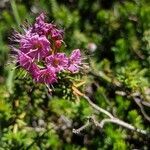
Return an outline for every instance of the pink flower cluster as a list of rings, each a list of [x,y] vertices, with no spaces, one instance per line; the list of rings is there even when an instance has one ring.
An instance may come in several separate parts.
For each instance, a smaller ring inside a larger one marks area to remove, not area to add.
[[[17,42],[17,48],[13,46],[13,50],[15,50],[17,57],[17,61],[22,68],[23,68],[30,73],[34,80],[37,82],[48,84],[52,84],[57,81],[57,74],[62,71],[67,71],[71,73],[75,73],[79,71],[81,63],[81,54],[79,49],[77,49],[73,50],[70,56],[71,57],[67,57],[65,53],[59,52],[60,47],[61,48],[63,40],[63,30],[59,30],[54,24],[45,22],[45,16],[42,12],[36,19],[35,24],[27,28],[23,27],[24,33],[20,33],[16,32],[15,33],[12,38],[14,42]]]

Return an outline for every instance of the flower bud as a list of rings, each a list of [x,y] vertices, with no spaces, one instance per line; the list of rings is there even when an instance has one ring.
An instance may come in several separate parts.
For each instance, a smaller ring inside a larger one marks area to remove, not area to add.
[[[62,45],[62,41],[60,40],[56,40],[55,43],[55,47],[59,49]]]

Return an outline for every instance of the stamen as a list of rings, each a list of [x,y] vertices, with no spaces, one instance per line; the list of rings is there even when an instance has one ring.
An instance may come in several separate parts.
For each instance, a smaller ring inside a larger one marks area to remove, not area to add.
[[[38,51],[38,62],[40,62],[40,53]]]
[[[32,49],[27,53],[25,54],[27,55],[33,52],[35,52],[39,49]]]

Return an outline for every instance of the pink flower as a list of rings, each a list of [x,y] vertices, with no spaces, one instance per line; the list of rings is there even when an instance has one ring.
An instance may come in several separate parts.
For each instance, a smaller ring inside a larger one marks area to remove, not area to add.
[[[46,62],[48,66],[51,66],[55,68],[56,72],[58,72],[67,68],[68,64],[68,59],[64,53],[56,53],[55,55],[51,55],[46,58]]]
[[[45,36],[40,36],[36,34],[34,35],[26,36],[21,39],[20,42],[20,49],[19,47],[20,51],[21,51],[25,53],[32,58],[37,59],[38,59],[38,62],[41,58],[42,59],[47,56],[48,56],[50,50],[51,50],[50,46],[50,42],[48,40]]]
[[[52,29],[53,25],[49,23],[46,23],[45,20],[45,15],[46,14],[42,13],[36,18],[36,21],[33,27],[32,33],[33,32],[34,33],[38,33],[40,35],[46,35],[47,36],[48,35],[50,30]]]
[[[47,38],[49,34],[51,36],[53,40],[62,40],[63,36],[63,30],[60,30],[56,28],[56,25],[50,23],[46,23],[45,20],[45,15],[46,14],[42,13],[36,18],[36,21],[33,27],[33,28],[32,32],[34,33],[38,33],[40,35],[45,35]]]
[[[52,68],[48,67],[47,68],[39,70],[36,75],[37,76],[34,76],[35,81],[41,83],[50,84],[54,84],[52,83],[57,82],[57,77],[56,76],[55,69],[51,67]]]
[[[18,61],[21,67],[22,67],[32,74],[32,75],[36,73],[38,70],[39,72],[39,69],[37,65],[33,62],[33,59],[24,53],[20,52],[18,55]]]
[[[81,53],[79,49],[77,49],[73,50],[73,52],[71,54],[70,58],[69,59],[68,68],[67,69],[72,72],[74,73],[79,71],[81,63]]]

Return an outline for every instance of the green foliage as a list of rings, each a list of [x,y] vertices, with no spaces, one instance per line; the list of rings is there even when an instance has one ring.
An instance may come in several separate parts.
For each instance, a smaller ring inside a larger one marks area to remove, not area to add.
[[[139,64],[136,62],[131,61],[128,65],[127,63],[127,67],[121,68],[120,73],[119,71],[118,79],[129,88],[133,90],[136,90],[137,88],[141,89],[145,87],[146,86],[148,86],[148,82],[147,78],[144,77],[146,72],[147,72],[147,69],[146,68],[142,69],[141,69]]]
[[[95,103],[110,112],[114,115],[138,128],[150,131],[149,122],[143,115],[140,107],[135,103],[134,98],[139,98],[148,105],[150,101],[149,85],[150,79],[150,4],[148,0],[134,0],[118,1],[112,0],[108,1],[102,0],[85,1],[81,0],[72,0],[68,1],[64,0],[35,0],[31,1],[27,0],[12,0],[7,2],[1,0],[3,5],[0,6],[0,96],[0,150],[22,150],[26,149],[33,150],[45,149],[62,150],[86,150],[90,149],[107,150],[111,149],[116,150],[141,149],[148,150],[150,141],[147,135],[143,136],[137,133],[110,123],[106,124],[103,129],[97,129],[94,125],[84,130],[81,134],[77,135],[72,132],[72,128],[78,128],[85,124],[89,116],[95,114],[100,122],[105,116],[95,110],[83,99],[79,97],[79,92],[85,92],[91,99]],[[65,41],[67,53],[76,48],[80,48],[88,61],[91,71],[86,74],[84,73],[77,76],[66,77],[62,82],[60,74],[60,84],[54,85],[54,90],[51,95],[50,91],[43,85],[33,83],[29,75],[23,78],[24,72],[21,70],[13,70],[14,66],[9,55],[9,48],[10,42],[8,38],[12,32],[12,28],[20,28],[18,24],[22,24],[26,18],[31,23],[41,11],[45,11],[49,22],[53,21],[65,30]],[[79,85],[85,81],[85,85],[76,87],[80,90],[75,92],[72,88],[73,85]],[[90,49],[89,44],[93,43],[97,46],[94,50]],[[145,112],[149,114],[149,106],[143,105]],[[86,78],[81,78],[83,76]]]
[[[133,111],[130,111],[128,116],[129,120],[130,121],[134,124],[135,124],[136,127],[140,127],[141,129],[142,125],[142,120],[141,115],[140,117],[136,110],[131,110]]]
[[[109,146],[113,145],[113,148],[111,149],[116,150],[121,149],[126,150],[128,147],[124,140],[122,139],[125,138],[125,134],[124,131],[119,130],[119,129],[114,132],[112,127],[110,127],[106,129],[107,139],[106,137],[106,142],[107,144],[105,146],[107,145],[108,146],[107,150],[109,147]],[[118,140],[119,138],[119,142]]]

